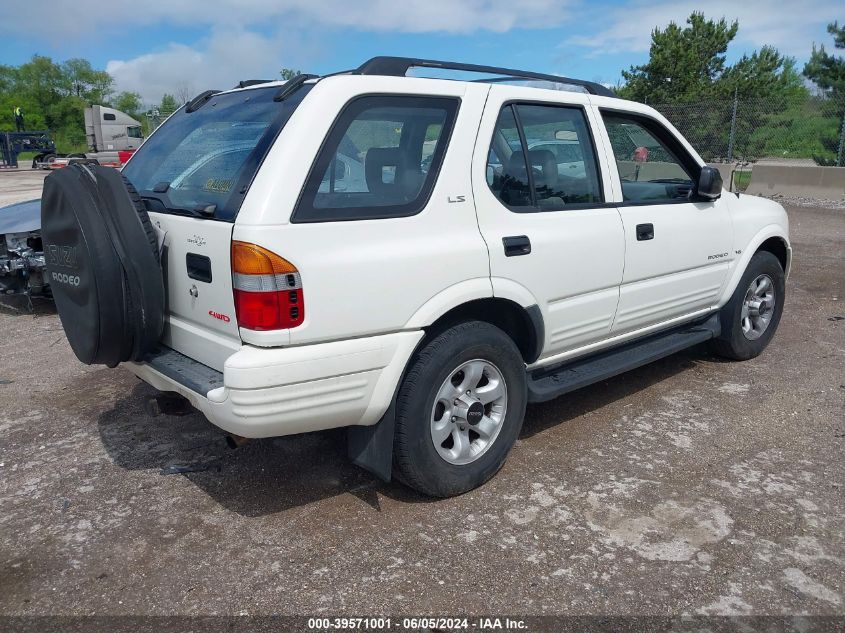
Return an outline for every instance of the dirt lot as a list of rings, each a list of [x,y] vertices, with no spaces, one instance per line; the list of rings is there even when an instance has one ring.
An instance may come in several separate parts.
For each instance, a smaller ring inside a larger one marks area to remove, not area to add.
[[[255,442],[233,452],[202,415],[149,417],[142,406],[153,391],[125,371],[81,366],[73,357],[56,316],[46,306],[31,315],[0,308],[0,613],[5,614],[632,614],[845,614],[845,410],[845,212],[814,209],[790,210],[796,258],[781,329],[764,356],[746,363],[721,363],[699,348],[542,406],[530,406],[521,437],[503,471],[485,487],[457,499],[435,501],[419,497],[397,484],[384,484],[346,462],[343,431]],[[170,466],[187,466],[195,472],[167,474]]]

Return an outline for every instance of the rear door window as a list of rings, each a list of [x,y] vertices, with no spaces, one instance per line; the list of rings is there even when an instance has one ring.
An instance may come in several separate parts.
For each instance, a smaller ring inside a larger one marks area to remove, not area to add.
[[[457,99],[432,97],[402,96],[366,96],[353,100],[341,113],[331,130],[312,168],[292,219],[296,222],[315,222],[341,220],[357,220],[412,215],[424,209],[444,156],[459,104]]]
[[[592,139],[584,112],[581,108],[540,104],[513,104],[503,108],[498,119],[488,159],[487,178],[493,192],[505,205],[515,211],[556,211],[603,203],[602,188]]]

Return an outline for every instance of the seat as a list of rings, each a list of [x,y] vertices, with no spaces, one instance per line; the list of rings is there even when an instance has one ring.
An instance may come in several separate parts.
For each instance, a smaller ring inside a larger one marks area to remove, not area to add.
[[[385,148],[373,147],[367,151],[365,159],[365,177],[369,193],[377,198],[377,204],[401,204],[416,198],[426,178],[419,166],[408,165],[401,149],[397,147]],[[391,181],[385,181],[385,167],[394,167],[394,173]]]

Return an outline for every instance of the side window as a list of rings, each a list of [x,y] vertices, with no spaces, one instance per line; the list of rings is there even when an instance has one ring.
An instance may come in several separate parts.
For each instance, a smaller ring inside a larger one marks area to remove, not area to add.
[[[432,189],[444,156],[459,104],[457,99],[431,97],[373,96],[355,99],[344,109],[329,134],[313,166],[292,219],[296,222],[311,222],[366,219],[412,215],[423,209]]]
[[[491,143],[487,166],[487,180],[493,193],[508,207],[528,211],[532,210],[531,192],[525,155],[522,150],[519,132],[512,106],[506,106],[500,113]]]
[[[131,138],[136,138],[140,139],[143,138],[142,132],[142,128],[139,126],[127,126],[127,136]]]
[[[492,190],[503,203],[516,211],[555,211],[570,208],[574,205],[587,205],[604,202],[593,144],[583,110],[575,107],[544,105],[519,104],[503,109],[498,120],[488,160],[487,177]]]
[[[655,122],[624,115],[605,113],[603,117],[616,161],[622,186],[623,200],[630,202],[671,202],[689,199],[693,190],[694,182],[689,169],[669,144],[660,138],[670,138],[668,131],[664,130]]]

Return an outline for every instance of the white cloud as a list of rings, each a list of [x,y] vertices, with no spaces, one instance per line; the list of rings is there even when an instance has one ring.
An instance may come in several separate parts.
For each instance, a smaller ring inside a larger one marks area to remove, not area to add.
[[[146,102],[157,102],[165,91],[171,93],[187,86],[195,93],[210,87],[227,88],[246,78],[277,78],[281,66],[299,66],[290,60],[314,59],[321,54],[315,41],[308,36],[318,29],[352,29],[362,31],[419,33],[434,32],[457,34],[482,31],[504,32],[516,27],[550,27],[564,23],[569,13],[569,6],[579,0],[155,0],[138,3],[117,0],[104,11],[102,0],[58,0],[54,2],[0,3],[0,31],[20,35],[25,25],[38,24],[39,38],[63,42],[63,50],[71,50],[80,42],[94,43],[118,52],[124,38],[143,38],[144,33],[161,26],[182,27],[208,32],[196,43],[174,43],[134,58],[109,60],[106,69],[115,79],[115,89],[139,92]]]
[[[841,4],[828,0],[805,0],[799,10],[784,3],[777,5],[768,0],[711,0],[706,4],[693,0],[665,0],[658,2],[645,2],[634,0],[603,15],[602,23],[609,25],[590,35],[570,37],[566,41],[567,45],[582,46],[592,49],[594,54],[630,52],[642,53],[649,51],[652,29],[666,27],[672,20],[682,26],[693,11],[703,12],[709,20],[724,17],[729,21],[738,20],[739,30],[731,49],[744,48],[749,52],[768,44],[776,47],[783,53],[805,59],[811,50],[814,36],[841,12]]]
[[[164,93],[174,94],[184,91],[191,96],[208,88],[225,89],[233,87],[239,80],[256,78],[279,79],[280,62],[283,58],[283,47],[279,37],[267,37],[248,31],[215,28],[211,35],[197,46],[172,44],[164,50],[146,54],[127,60],[114,60],[107,63],[106,70],[114,77],[116,91],[128,90],[140,93],[146,103],[157,103]]]
[[[101,0],[57,0],[56,2],[4,3],[0,8],[0,31],[17,32],[25,25],[38,24],[40,35],[89,36],[101,29],[127,29],[129,25],[137,27],[166,23],[192,27],[215,26],[235,26],[242,28],[271,24],[282,25],[319,24],[325,26],[348,27],[376,31],[465,33],[484,30],[502,32],[517,26],[531,27],[552,26],[561,22],[567,14],[571,0],[237,0],[147,0],[143,3],[131,3],[124,0],[110,3],[105,9]]]

